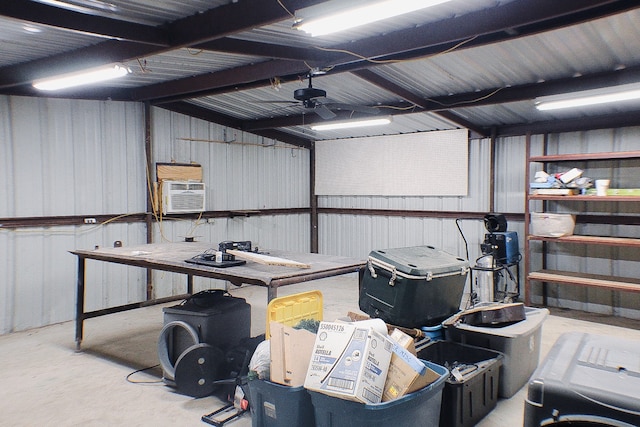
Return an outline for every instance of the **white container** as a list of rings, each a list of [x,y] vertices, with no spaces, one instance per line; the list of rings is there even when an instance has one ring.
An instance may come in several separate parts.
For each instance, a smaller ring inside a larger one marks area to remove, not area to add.
[[[610,182],[610,180],[606,179],[600,179],[595,181],[597,196],[606,196],[609,188]]]
[[[450,325],[445,321],[445,335],[447,340],[501,352],[504,356],[503,363],[500,370],[498,396],[506,398],[510,398],[524,386],[538,365],[541,347],[542,326],[549,314],[549,310],[545,308],[539,308],[525,307],[525,320],[501,327],[483,327],[470,325],[462,323],[457,323]]]
[[[575,225],[575,215],[569,214],[541,213],[531,213],[531,227],[530,234],[545,237],[559,237],[572,235]]]

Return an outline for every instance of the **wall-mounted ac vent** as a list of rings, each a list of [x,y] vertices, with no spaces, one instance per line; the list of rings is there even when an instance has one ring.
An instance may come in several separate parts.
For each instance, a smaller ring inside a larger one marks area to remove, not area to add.
[[[176,181],[163,181],[161,190],[162,202],[162,214],[201,212],[205,211],[205,184],[198,182]]]

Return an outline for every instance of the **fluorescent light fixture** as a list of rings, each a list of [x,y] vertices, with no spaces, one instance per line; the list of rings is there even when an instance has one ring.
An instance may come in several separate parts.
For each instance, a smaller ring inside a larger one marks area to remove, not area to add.
[[[311,129],[316,131],[331,130],[343,129],[361,127],[384,125],[391,123],[391,119],[389,117],[385,118],[381,118],[360,120],[344,121],[339,121],[325,124],[315,125],[311,126]]]
[[[304,20],[294,24],[294,28],[307,32],[314,36],[324,35],[348,29],[404,14],[450,1],[451,0],[386,0],[363,6],[350,9],[318,19],[312,19],[307,22]]]
[[[38,89],[50,91],[63,89],[71,87],[95,83],[104,81],[124,76],[132,71],[128,68],[117,64],[61,75],[33,82],[33,86]]]
[[[545,97],[536,98],[536,108],[542,111],[569,108],[589,106],[614,102],[619,102],[640,99],[640,83],[622,85],[596,89]]]

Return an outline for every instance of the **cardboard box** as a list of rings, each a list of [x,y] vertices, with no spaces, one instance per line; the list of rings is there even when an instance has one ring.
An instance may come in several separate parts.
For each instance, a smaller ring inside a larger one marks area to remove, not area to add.
[[[439,374],[429,368],[410,351],[411,347],[415,353],[415,347],[413,341],[408,342],[403,338],[400,342],[394,341],[393,351],[387,376],[384,387],[382,402],[390,401],[401,397],[407,394],[418,390],[434,382],[440,378]],[[394,330],[393,336],[399,336]]]
[[[414,338],[397,328],[396,328],[391,331],[389,337],[394,341],[404,348],[411,352],[414,356],[417,355],[417,351],[416,351]]]
[[[351,323],[321,322],[319,328],[306,377],[304,387],[310,390],[345,399],[357,401],[369,404],[381,402],[390,361],[393,349],[393,344],[389,337],[370,327],[363,327],[356,322]]]
[[[316,337],[311,331],[295,329],[278,322],[270,322],[270,357],[271,361],[270,374],[270,378],[272,382],[293,387],[303,386],[308,368]]]

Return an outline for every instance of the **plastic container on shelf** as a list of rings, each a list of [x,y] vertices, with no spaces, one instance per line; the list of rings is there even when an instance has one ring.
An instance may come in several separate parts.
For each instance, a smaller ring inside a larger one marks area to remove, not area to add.
[[[570,214],[548,213],[541,213],[531,212],[531,227],[530,234],[543,237],[560,237],[572,235],[575,227],[575,215]]]
[[[521,389],[525,384],[538,365],[540,354],[542,329],[543,323],[549,314],[549,309],[525,307],[525,320],[502,327],[484,327],[468,325],[463,323],[457,323],[450,325],[448,321],[444,322],[446,339],[456,342],[494,350],[502,353],[504,357],[500,372],[499,391],[499,397],[509,398]]]
[[[440,416],[440,427],[469,427],[473,426],[495,408],[497,403],[500,369],[504,356],[499,352],[483,348],[447,341],[437,341],[431,343],[418,352],[418,357],[452,369],[453,365],[462,366],[472,371],[457,380],[450,375],[446,380],[443,392]]]
[[[441,376],[435,382],[417,391],[391,401],[375,404],[365,404],[310,391],[311,398],[315,413],[316,427],[374,427],[407,426],[435,427],[439,425],[440,409],[442,397],[442,393],[449,371],[442,366],[428,361],[423,362]]]

